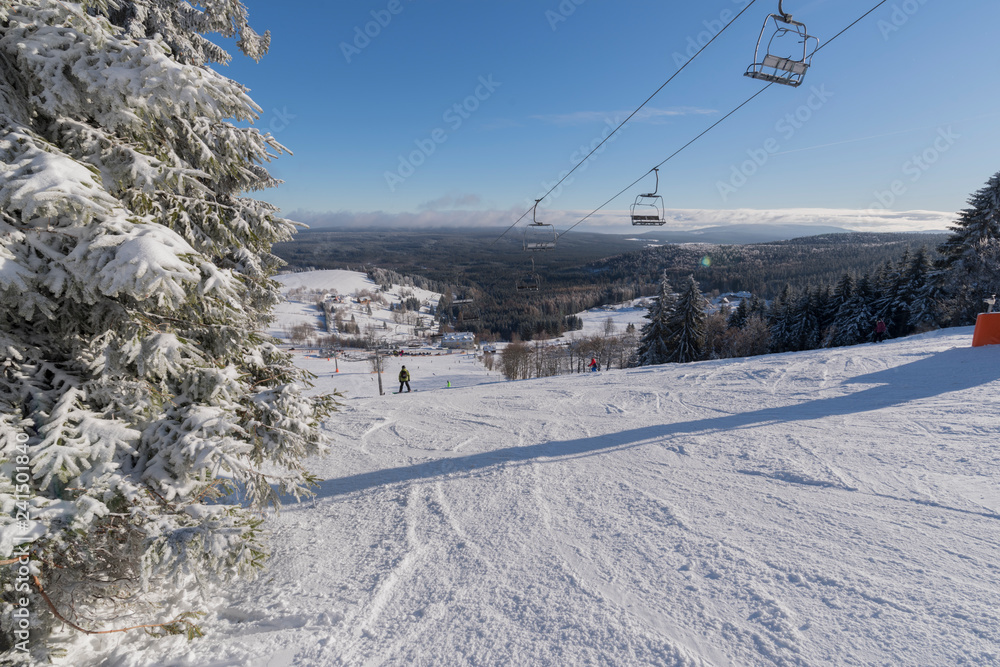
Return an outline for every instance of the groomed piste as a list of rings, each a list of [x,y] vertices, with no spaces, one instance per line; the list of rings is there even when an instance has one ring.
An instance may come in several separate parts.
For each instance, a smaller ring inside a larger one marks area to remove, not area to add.
[[[1000,663],[1000,578],[997,396],[1000,392],[1000,347],[971,348],[971,327],[850,348],[509,382],[464,354],[407,360],[418,394],[378,397],[369,369],[356,365],[336,375],[327,360],[303,356],[299,361],[319,374],[318,389],[347,389],[345,408],[328,423],[334,447],[308,466],[323,480],[313,501],[289,505],[269,522],[274,553],[263,579],[228,591],[223,603],[191,597],[187,604],[208,609],[203,640],[98,637],[91,649],[103,665],[721,665],[988,665]]]

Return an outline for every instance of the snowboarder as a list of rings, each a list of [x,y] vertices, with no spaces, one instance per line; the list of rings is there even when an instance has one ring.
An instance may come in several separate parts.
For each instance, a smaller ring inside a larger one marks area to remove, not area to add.
[[[597,372],[599,367],[596,357],[592,357],[592,358],[588,367],[591,371],[592,372]]]
[[[399,392],[396,393],[402,393],[404,384],[406,387],[406,391],[409,392],[411,391],[409,382],[410,380],[410,375],[405,365],[403,365],[400,372],[398,377],[400,384]]]
[[[887,332],[887,326],[885,322],[880,319],[877,323],[875,329],[875,342],[882,342],[886,338]]]

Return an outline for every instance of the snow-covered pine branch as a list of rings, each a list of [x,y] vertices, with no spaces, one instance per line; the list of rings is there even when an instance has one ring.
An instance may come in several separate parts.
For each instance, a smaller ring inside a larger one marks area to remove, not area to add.
[[[304,397],[305,376],[260,332],[279,296],[271,277],[282,264],[271,252],[272,243],[289,239],[295,228],[270,206],[246,195],[275,184],[263,165],[286,150],[269,135],[249,126],[261,112],[241,86],[205,66],[228,61],[230,55],[203,36],[211,32],[234,38],[244,54],[259,60],[270,40],[249,28],[245,7],[237,0],[205,0],[195,5],[177,0],[96,0],[82,4],[53,0],[0,3],[0,368],[0,560],[24,544],[49,597],[74,624],[98,630],[124,613],[157,622],[187,611],[160,607],[157,592],[168,580],[179,586],[253,573],[265,554],[258,513],[281,494],[303,495],[312,480],[300,460],[323,449],[319,424],[334,406],[332,399]],[[44,660],[53,619],[40,613],[32,620],[33,660]],[[13,647],[8,596],[0,623],[0,651]],[[13,483],[19,461],[27,461],[31,481],[19,494]],[[215,504],[221,485],[236,489],[242,504]],[[26,490],[31,520],[18,522],[17,500]],[[112,605],[103,593],[111,580],[126,582]],[[11,572],[4,568],[0,580],[9,587]]]
[[[952,236],[937,249],[944,256],[932,281],[943,294],[941,300],[945,318],[954,326],[973,324],[978,314],[983,311],[983,300],[1000,291],[1000,172],[990,178],[986,185],[970,196],[969,207],[959,213],[958,218],[952,226]]]

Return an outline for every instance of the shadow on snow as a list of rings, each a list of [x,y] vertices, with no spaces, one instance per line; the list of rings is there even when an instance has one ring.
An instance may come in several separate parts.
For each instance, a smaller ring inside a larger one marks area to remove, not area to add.
[[[1000,347],[994,348],[956,348],[928,356],[907,364],[848,379],[841,385],[871,384],[875,386],[839,396],[808,401],[797,404],[676,423],[651,426],[598,436],[501,449],[464,456],[451,457],[418,464],[327,480],[320,484],[316,498],[336,497],[398,483],[441,477],[458,472],[466,473],[506,464],[598,454],[648,444],[670,438],[749,428],[767,424],[790,423],[875,411],[953,392],[959,392],[1000,380]]]

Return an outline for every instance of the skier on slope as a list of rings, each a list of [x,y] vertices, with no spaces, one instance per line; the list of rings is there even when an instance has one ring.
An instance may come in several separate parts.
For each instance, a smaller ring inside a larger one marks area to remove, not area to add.
[[[880,319],[877,323],[875,329],[875,342],[879,343],[887,338],[887,326],[885,322]]]
[[[401,369],[398,378],[400,383],[399,392],[397,393],[402,393],[404,384],[405,384],[407,393],[411,391],[409,382],[410,380],[410,375],[405,365],[403,365]]]
[[[597,372],[599,367],[597,362],[596,357],[592,357],[591,361],[588,367],[589,368],[591,372]]]

